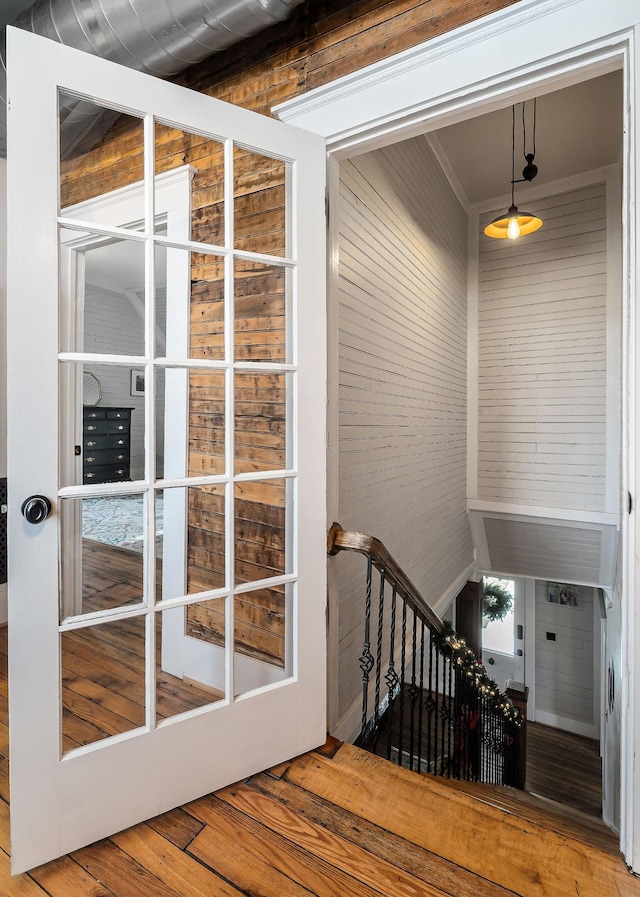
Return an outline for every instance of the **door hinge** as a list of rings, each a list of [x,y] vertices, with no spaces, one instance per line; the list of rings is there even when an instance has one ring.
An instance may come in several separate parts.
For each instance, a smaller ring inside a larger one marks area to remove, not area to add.
[[[330,215],[330,208],[329,199],[328,195],[325,195],[325,214],[327,225],[328,227]]]
[[[628,492],[628,497],[627,508],[628,514],[631,514],[633,510],[633,501],[632,496],[630,492]]]

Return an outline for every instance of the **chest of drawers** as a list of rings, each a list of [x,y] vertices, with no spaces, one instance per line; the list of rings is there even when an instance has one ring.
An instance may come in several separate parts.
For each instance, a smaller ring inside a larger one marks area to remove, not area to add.
[[[84,406],[83,411],[83,484],[125,481],[130,480],[130,437],[132,408]]]

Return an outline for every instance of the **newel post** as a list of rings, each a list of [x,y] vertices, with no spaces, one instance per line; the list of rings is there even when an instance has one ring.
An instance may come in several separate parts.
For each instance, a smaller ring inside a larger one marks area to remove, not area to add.
[[[528,688],[524,683],[508,680],[506,684],[506,694],[512,701],[514,705],[520,712],[523,719],[523,723],[521,727],[517,729],[516,756],[516,762],[515,767],[516,777],[514,786],[522,790],[525,790],[526,768],[527,730],[527,710]]]

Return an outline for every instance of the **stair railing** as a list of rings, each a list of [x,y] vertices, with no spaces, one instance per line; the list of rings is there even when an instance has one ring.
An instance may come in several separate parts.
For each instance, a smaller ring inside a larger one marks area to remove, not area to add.
[[[370,534],[346,531],[335,522],[328,533],[328,553],[333,556],[345,550],[362,554],[367,559],[365,595],[363,648],[359,661],[362,674],[362,706],[361,729],[356,744],[418,772],[427,772],[458,779],[523,787],[524,718],[508,696],[499,689],[464,641],[433,611],[383,544]],[[374,569],[378,578],[374,583]]]

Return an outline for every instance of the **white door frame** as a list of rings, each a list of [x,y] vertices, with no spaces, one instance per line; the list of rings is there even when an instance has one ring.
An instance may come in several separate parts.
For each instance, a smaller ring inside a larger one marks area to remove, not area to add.
[[[623,185],[623,357],[628,361],[623,373],[623,395],[628,397],[623,409],[623,496],[627,489],[635,496],[636,481],[640,476],[640,453],[636,446],[635,420],[640,411],[640,392],[636,387],[635,347],[640,340],[640,326],[635,312],[636,282],[640,276],[636,234],[640,228],[640,208],[636,200],[636,172],[640,167],[640,144],[636,123],[640,114],[640,54],[636,48],[640,34],[640,7],[636,0],[613,0],[605,5],[599,0],[522,0],[514,5],[281,104],[274,109],[281,119],[325,136],[330,157],[339,161],[529,98],[621,68],[625,78]],[[635,558],[640,555],[640,527],[636,533],[635,513],[622,515],[622,705],[627,708],[622,729],[621,848],[630,867],[640,872],[640,772],[632,746],[640,740],[640,690],[634,682],[636,644],[640,644],[640,599],[636,597],[636,581],[640,574]],[[335,415],[329,415],[329,445],[336,444]],[[336,469],[329,468],[329,495],[335,494]],[[329,165],[329,191],[335,195],[335,166]],[[329,246],[329,273],[335,269],[336,247]],[[329,371],[335,366],[335,356],[329,355]],[[329,299],[336,294],[330,284]]]

